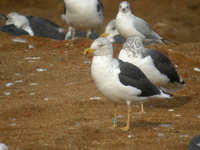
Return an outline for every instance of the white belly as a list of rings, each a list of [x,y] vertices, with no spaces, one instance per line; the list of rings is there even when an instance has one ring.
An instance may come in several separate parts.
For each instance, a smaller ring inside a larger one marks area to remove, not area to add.
[[[136,96],[141,93],[141,90],[138,89],[133,87],[128,86],[124,86],[119,80],[118,76],[120,71],[119,69],[110,69],[116,66],[117,64],[110,65],[112,66],[106,65],[102,65],[98,62],[102,61],[102,59],[99,59],[99,61],[97,57],[97,59],[93,59],[91,70],[91,72],[92,76],[97,88],[101,91],[102,94],[110,100],[117,102],[124,101],[140,101],[144,99]]]
[[[129,18],[125,16],[121,17],[117,17],[116,22],[116,26],[118,31],[123,37],[127,38],[131,36],[136,35],[141,36],[139,37],[144,38],[144,36],[134,28],[133,23],[133,21]]]
[[[69,9],[67,8],[66,16],[68,24],[69,24],[76,27],[90,28],[95,28],[99,26],[103,23],[103,16],[101,17],[99,17],[99,15],[97,11],[97,7],[98,6],[94,5],[94,0],[90,0],[88,3],[88,0],[85,0],[85,3],[79,3],[79,5],[73,5],[73,7],[68,6],[69,8]]]

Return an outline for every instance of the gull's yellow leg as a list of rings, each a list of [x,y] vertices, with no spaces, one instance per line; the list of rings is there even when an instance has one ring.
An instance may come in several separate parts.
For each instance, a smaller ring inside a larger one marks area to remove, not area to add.
[[[89,38],[92,33],[92,29],[89,29],[87,32],[86,36],[89,40]]]
[[[128,109],[127,118],[127,122],[125,127],[121,128],[122,131],[128,131],[130,129],[131,115],[131,107],[132,106],[128,105]]]
[[[117,127],[117,121],[118,109],[116,104],[115,103],[114,113],[114,117],[112,118],[113,122],[113,124],[111,128],[113,128],[113,129]]]
[[[142,102],[141,104],[141,113],[145,113],[144,108],[144,106]]]
[[[73,29],[72,32],[72,40],[76,39],[75,38],[75,29]]]

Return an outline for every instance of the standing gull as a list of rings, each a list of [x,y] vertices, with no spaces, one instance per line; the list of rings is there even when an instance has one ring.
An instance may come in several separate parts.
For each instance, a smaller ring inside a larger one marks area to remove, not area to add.
[[[105,38],[109,39],[110,42],[119,44],[123,44],[125,42],[125,38],[121,36],[119,32],[117,31],[116,26],[116,20],[114,19],[112,20],[106,25],[104,33],[100,36],[103,37],[107,37]]]
[[[124,44],[122,49],[119,54],[118,58],[126,62],[128,62],[135,65],[142,70],[147,77],[152,83],[168,92],[174,92],[178,90],[183,89],[184,85],[184,82],[182,78],[177,73],[175,68],[167,56],[156,50],[152,49],[144,48],[142,41],[142,39],[138,36],[133,36],[128,38]],[[142,106],[142,113],[143,111],[143,104]]]
[[[170,95],[166,94],[161,90],[154,86],[146,77],[141,70],[134,65],[117,59],[113,58],[113,48],[111,44],[108,39],[104,38],[98,38],[92,43],[91,47],[84,51],[85,54],[92,52],[95,54],[92,60],[91,70],[91,74],[94,81],[97,87],[101,92],[104,96],[111,100],[115,103],[114,119],[113,123],[113,128],[117,128],[116,118],[117,114],[117,110],[116,103],[125,101],[128,106],[127,124],[122,130],[126,131],[130,129],[131,109],[131,102],[143,102],[151,98],[170,98]]]
[[[100,0],[64,0],[64,13],[61,17],[66,23],[70,25],[70,26],[73,31],[72,38],[76,37],[75,36],[75,27],[88,28],[87,37],[91,34],[93,29],[96,28],[100,27],[103,23],[104,17],[104,9],[103,5]]]
[[[154,42],[165,43],[166,40],[159,35],[150,28],[148,23],[142,19],[134,15],[131,11],[130,4],[126,1],[122,1],[119,6],[118,15],[117,13],[116,20],[116,25],[117,29],[121,35],[127,38],[131,36],[136,35],[140,36],[146,43],[150,43]]]

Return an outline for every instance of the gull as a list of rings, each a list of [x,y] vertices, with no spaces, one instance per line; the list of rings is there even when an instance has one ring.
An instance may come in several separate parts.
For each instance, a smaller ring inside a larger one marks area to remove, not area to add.
[[[0,143],[0,150],[8,150],[8,149],[7,145],[6,145],[2,143]]]
[[[141,37],[147,44],[150,43],[156,42],[161,43],[166,43],[164,42],[168,41],[163,38],[157,33],[152,30],[147,22],[140,18],[134,15],[131,11],[130,4],[126,1],[122,1],[119,6],[118,15],[117,13],[116,20],[116,26],[119,33],[126,38],[131,37],[129,36],[137,35]]]
[[[188,150],[199,150],[200,148],[200,135],[197,135],[191,139],[188,146]]]
[[[185,82],[177,72],[174,66],[171,62],[169,58],[157,50],[146,48],[144,47],[143,42],[141,37],[136,35],[136,36],[129,37],[124,44],[122,49],[120,51],[118,58],[122,60],[123,61],[128,62],[135,65],[143,71],[143,72],[152,83],[157,86],[170,93],[173,92],[183,89]],[[141,108],[142,112],[144,112],[143,108],[143,104]]]
[[[90,48],[86,49],[84,52],[85,54],[93,52],[94,55],[92,60],[91,69],[91,74],[93,79],[96,86],[103,95],[115,103],[115,106],[113,122],[113,128],[117,128],[117,103],[124,102],[128,105],[127,122],[125,127],[121,128],[123,131],[127,131],[130,129],[131,111],[131,104],[134,102],[143,102],[149,99],[154,98],[168,98],[172,97],[159,89],[151,83],[140,69],[134,65],[117,59],[113,58],[113,50],[112,43],[108,39],[100,37],[93,42]]]
[[[28,33],[28,35],[32,36],[47,37],[52,38],[58,40],[64,40],[65,38],[66,33],[65,33],[63,28],[60,27],[56,24],[52,22],[47,19],[34,16],[27,16],[20,14],[16,12],[11,12],[6,16],[2,17],[6,20],[6,22],[4,26],[1,26],[2,31],[7,32],[14,35],[24,35]],[[2,14],[1,16],[3,16]]]
[[[116,20],[114,19],[109,22],[108,23],[105,28],[105,30],[103,34],[101,34],[101,37],[105,37],[112,43],[123,44],[125,42],[125,38],[121,36],[119,32],[117,31],[116,26]]]
[[[75,27],[88,28],[87,37],[91,34],[93,29],[100,27],[103,23],[104,17],[104,9],[103,5],[100,0],[64,0],[64,14],[61,15],[62,20],[66,22],[70,27],[72,31],[72,38],[76,37],[75,36]]]

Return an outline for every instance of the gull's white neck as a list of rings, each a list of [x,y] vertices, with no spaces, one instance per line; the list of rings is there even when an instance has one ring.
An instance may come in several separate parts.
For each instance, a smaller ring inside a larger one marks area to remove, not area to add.
[[[119,11],[116,18],[119,19],[117,18],[124,17],[128,17],[133,15],[134,16],[131,12],[132,11],[126,12],[128,13],[123,13]]]

